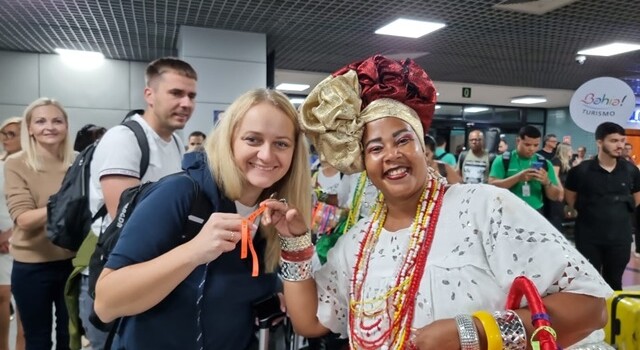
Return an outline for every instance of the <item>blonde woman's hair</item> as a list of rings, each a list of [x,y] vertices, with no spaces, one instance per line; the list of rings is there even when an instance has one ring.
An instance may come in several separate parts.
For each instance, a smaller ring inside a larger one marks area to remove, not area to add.
[[[4,129],[8,126],[12,124],[21,124],[22,120],[22,118],[21,117],[13,116],[9,118],[8,118],[1,123],[3,124],[0,124],[0,132],[4,131]]]
[[[565,143],[559,143],[556,149],[556,153],[555,155],[560,161],[560,170],[561,172],[565,172],[569,171],[570,167],[571,153],[571,147],[569,144]]]
[[[3,124],[0,124],[0,132],[4,132],[4,130],[7,126],[11,125],[16,124],[20,127],[22,123],[22,119],[23,118],[14,116],[9,118],[8,118],[1,123]],[[0,156],[0,160],[6,160],[6,159],[9,155],[5,149],[4,151]],[[17,137],[21,135],[16,135]]]
[[[62,105],[57,101],[53,99],[42,97],[32,102],[25,110],[22,117],[21,134],[21,145],[22,149],[26,154],[26,162],[29,168],[35,171],[39,171],[42,170],[42,163],[36,147],[37,141],[29,133],[29,126],[32,120],[34,109],[44,106],[54,106],[60,110],[67,125],[67,133],[63,142],[59,149],[58,157],[62,162],[63,169],[67,169],[72,162],[74,157],[69,140],[68,133],[69,127],[68,116]]]
[[[236,200],[240,198],[246,185],[246,178],[235,162],[232,146],[237,130],[248,110],[259,103],[268,103],[283,111],[294,125],[295,146],[292,161],[289,169],[283,178],[276,182],[271,188],[265,189],[259,197],[258,202],[267,198],[273,193],[277,192],[277,197],[285,199],[299,210],[308,226],[310,222],[311,211],[310,170],[308,156],[308,146],[305,137],[300,128],[296,110],[285,95],[277,91],[268,89],[256,89],[247,92],[235,100],[224,113],[224,115],[207,138],[205,146],[211,170],[218,185],[229,199]],[[277,232],[271,227],[263,228],[262,233],[267,241],[265,264],[267,272],[273,272],[278,265],[280,253],[280,247]]]

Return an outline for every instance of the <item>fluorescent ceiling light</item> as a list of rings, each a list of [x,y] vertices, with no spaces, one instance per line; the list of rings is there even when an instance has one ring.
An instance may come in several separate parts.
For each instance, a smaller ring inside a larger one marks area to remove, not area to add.
[[[436,105],[435,108],[436,110],[441,108],[441,106],[440,105]]]
[[[490,109],[486,107],[466,107],[465,109],[464,107],[464,112],[469,113],[475,113],[487,111]]]
[[[60,55],[63,62],[69,66],[75,69],[80,70],[89,70],[94,69],[101,65],[104,61],[104,55],[99,52],[86,51],[72,50],[57,48],[54,51]]]
[[[547,102],[547,99],[543,96],[518,96],[520,97],[515,97],[509,102],[516,104],[535,104]]]
[[[389,35],[413,38],[418,38],[442,28],[446,26],[445,24],[441,23],[421,21],[412,20],[400,18],[380,28],[375,31],[376,34]]]
[[[276,87],[277,90],[299,91],[303,91],[309,88],[310,86],[311,85],[301,84],[286,83],[282,83],[277,86]]]
[[[628,52],[638,50],[640,49],[640,44],[634,44],[614,42],[614,43],[592,48],[579,51],[578,54],[584,55],[603,56],[607,57]]]
[[[290,102],[295,105],[295,104],[299,104],[303,103],[305,99],[303,98],[290,98]]]

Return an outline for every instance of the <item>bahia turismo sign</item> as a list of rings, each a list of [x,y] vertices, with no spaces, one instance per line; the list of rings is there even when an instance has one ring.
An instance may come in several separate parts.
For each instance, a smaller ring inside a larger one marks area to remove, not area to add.
[[[597,126],[603,122],[610,121],[618,124],[624,127],[627,123],[629,117],[635,108],[636,101],[633,91],[629,85],[622,80],[610,77],[600,77],[588,81],[582,85],[577,89],[572,97],[570,104],[570,114],[574,122],[581,128],[589,132],[594,132]]]

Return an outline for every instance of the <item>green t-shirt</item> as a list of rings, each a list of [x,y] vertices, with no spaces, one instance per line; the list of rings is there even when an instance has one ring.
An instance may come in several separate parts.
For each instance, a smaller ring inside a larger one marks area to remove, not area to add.
[[[434,155],[434,159],[436,159],[448,164],[454,167],[457,165],[456,159],[454,155],[450,153],[446,153],[446,151],[442,148],[436,148],[435,154]],[[439,159],[437,158],[444,154],[445,155],[441,158]]]
[[[525,169],[529,169],[534,161],[538,161],[536,155],[530,158],[521,158],[518,154],[516,150],[512,150],[509,162],[509,167],[506,175],[503,163],[503,156],[497,156],[491,167],[489,176],[498,179],[504,179],[515,175]],[[543,207],[544,189],[542,183],[536,180],[529,180],[528,184],[530,188],[530,196],[523,196],[523,188],[524,182],[519,182],[514,186],[510,188],[510,191],[523,200],[535,209],[539,209]],[[546,164],[545,170],[547,171],[549,179],[553,185],[557,185],[558,181],[550,161],[545,160]]]

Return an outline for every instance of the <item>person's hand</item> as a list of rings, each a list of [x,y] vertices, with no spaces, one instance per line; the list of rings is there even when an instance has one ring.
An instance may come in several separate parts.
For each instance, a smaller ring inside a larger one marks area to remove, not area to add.
[[[12,230],[11,228],[0,232],[0,245],[7,243],[9,243],[8,242],[12,235]]]
[[[280,235],[287,237],[291,237],[303,235],[307,232],[307,226],[302,216],[297,209],[289,207],[289,205],[285,202],[273,199],[269,199],[263,202],[266,207],[261,219],[263,225],[273,225]]]
[[[539,170],[534,170],[533,178],[538,181],[545,186],[550,184],[550,179],[549,179],[547,171],[544,169],[537,169]]]
[[[537,170],[528,168],[523,170],[518,173],[519,182],[526,182],[531,180],[534,178],[536,171]]]
[[[241,237],[242,217],[237,214],[216,212],[211,215],[198,234],[195,238],[188,242],[192,256],[199,265],[207,263],[216,259],[223,253],[234,250]]]
[[[0,254],[9,254],[10,250],[9,251],[10,245],[10,244],[8,241],[1,244],[0,245]]]
[[[457,325],[455,319],[444,319],[435,321],[428,325],[415,331],[415,336],[412,340],[419,350],[437,350],[460,349],[461,344],[459,338]]]

